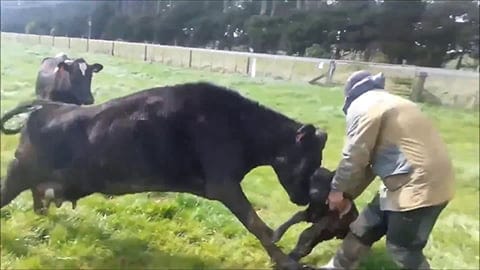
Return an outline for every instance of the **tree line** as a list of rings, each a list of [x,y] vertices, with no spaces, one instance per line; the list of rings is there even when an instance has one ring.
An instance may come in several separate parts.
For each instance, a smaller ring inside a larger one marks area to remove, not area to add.
[[[76,37],[90,37],[96,39],[119,40],[197,47],[329,58],[384,62],[395,64],[405,63],[423,66],[440,67],[452,59],[456,59],[456,69],[467,65],[461,61],[466,56],[474,60],[474,65],[478,65],[479,49],[479,1],[372,0],[358,1],[335,0],[230,0],[176,1],[172,0],[140,1],[111,0],[107,1],[64,2],[49,6],[2,8],[2,31],[23,32],[37,34]],[[87,26],[91,20],[91,29]]]

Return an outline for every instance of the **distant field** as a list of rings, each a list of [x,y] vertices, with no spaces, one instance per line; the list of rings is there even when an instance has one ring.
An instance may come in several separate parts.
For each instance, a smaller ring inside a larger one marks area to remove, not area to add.
[[[41,217],[33,213],[30,192],[25,192],[1,212],[1,269],[62,269],[175,268],[270,268],[270,261],[258,241],[219,203],[184,194],[152,194],[151,199],[145,194],[121,196],[109,201],[97,194],[80,200],[76,210],[71,210],[69,203],[58,209],[51,208],[49,216]],[[324,128],[329,132],[329,140],[325,151],[326,167],[334,168],[338,162],[343,141],[344,119],[341,110],[342,96],[339,88],[324,88],[304,84],[271,80],[251,79],[240,76],[181,69],[137,61],[129,61],[104,55],[74,54],[74,58],[82,55],[89,63],[98,62],[104,64],[104,70],[94,76],[93,87],[97,103],[150,87],[201,80],[205,80],[236,89],[245,95],[296,119]],[[442,214],[426,249],[426,253],[434,269],[479,269],[479,113],[425,106],[424,110],[434,119],[448,145],[456,168],[457,184],[456,198]],[[1,114],[19,102],[33,97],[36,71],[42,58],[59,52],[50,48],[1,42]],[[290,202],[270,167],[254,169],[245,179],[243,186],[261,217],[271,226],[277,226],[299,209]],[[393,268],[384,248],[384,241],[380,241],[361,266],[365,269]],[[335,240],[321,244],[304,261],[309,264],[320,265],[327,262],[340,242]],[[18,137],[1,135],[1,176],[5,175],[6,167],[18,143]],[[300,232],[307,224],[299,224],[287,233],[280,245],[287,252],[293,247]],[[376,181],[357,201],[361,208],[373,195],[378,186]]]

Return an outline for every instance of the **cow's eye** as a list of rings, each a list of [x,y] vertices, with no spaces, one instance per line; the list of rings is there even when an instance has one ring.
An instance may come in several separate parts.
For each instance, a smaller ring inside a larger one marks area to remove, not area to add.
[[[284,156],[280,156],[275,158],[275,162],[279,164],[283,164],[287,162],[287,158]]]

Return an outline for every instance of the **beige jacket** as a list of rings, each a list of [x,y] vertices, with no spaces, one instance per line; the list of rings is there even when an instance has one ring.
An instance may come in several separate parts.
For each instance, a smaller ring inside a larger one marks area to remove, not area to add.
[[[373,90],[363,94],[353,101],[347,111],[347,139],[343,151],[343,156],[332,183],[332,189],[342,191],[356,199],[377,175],[382,181],[380,188],[380,206],[382,210],[397,211],[403,211],[412,210],[416,208],[440,204],[451,200],[454,195],[454,176],[452,164],[445,144],[434,126],[415,103],[382,90]]]

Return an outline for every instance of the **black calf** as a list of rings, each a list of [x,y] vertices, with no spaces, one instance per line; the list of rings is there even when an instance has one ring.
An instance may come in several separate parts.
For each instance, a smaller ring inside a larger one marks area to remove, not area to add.
[[[300,211],[295,214],[275,231],[273,236],[274,242],[279,241],[285,232],[292,226],[303,221],[314,224],[302,232],[294,249],[289,254],[290,257],[297,261],[311,253],[314,247],[321,242],[335,238],[342,239],[346,236],[349,230],[349,226],[358,216],[358,211],[353,201],[349,211],[340,216],[338,212],[334,211],[330,211],[326,202],[330,188],[330,184],[336,171],[332,172],[324,168],[318,168],[310,179],[310,185],[309,189],[310,197],[310,203],[307,209]]]

